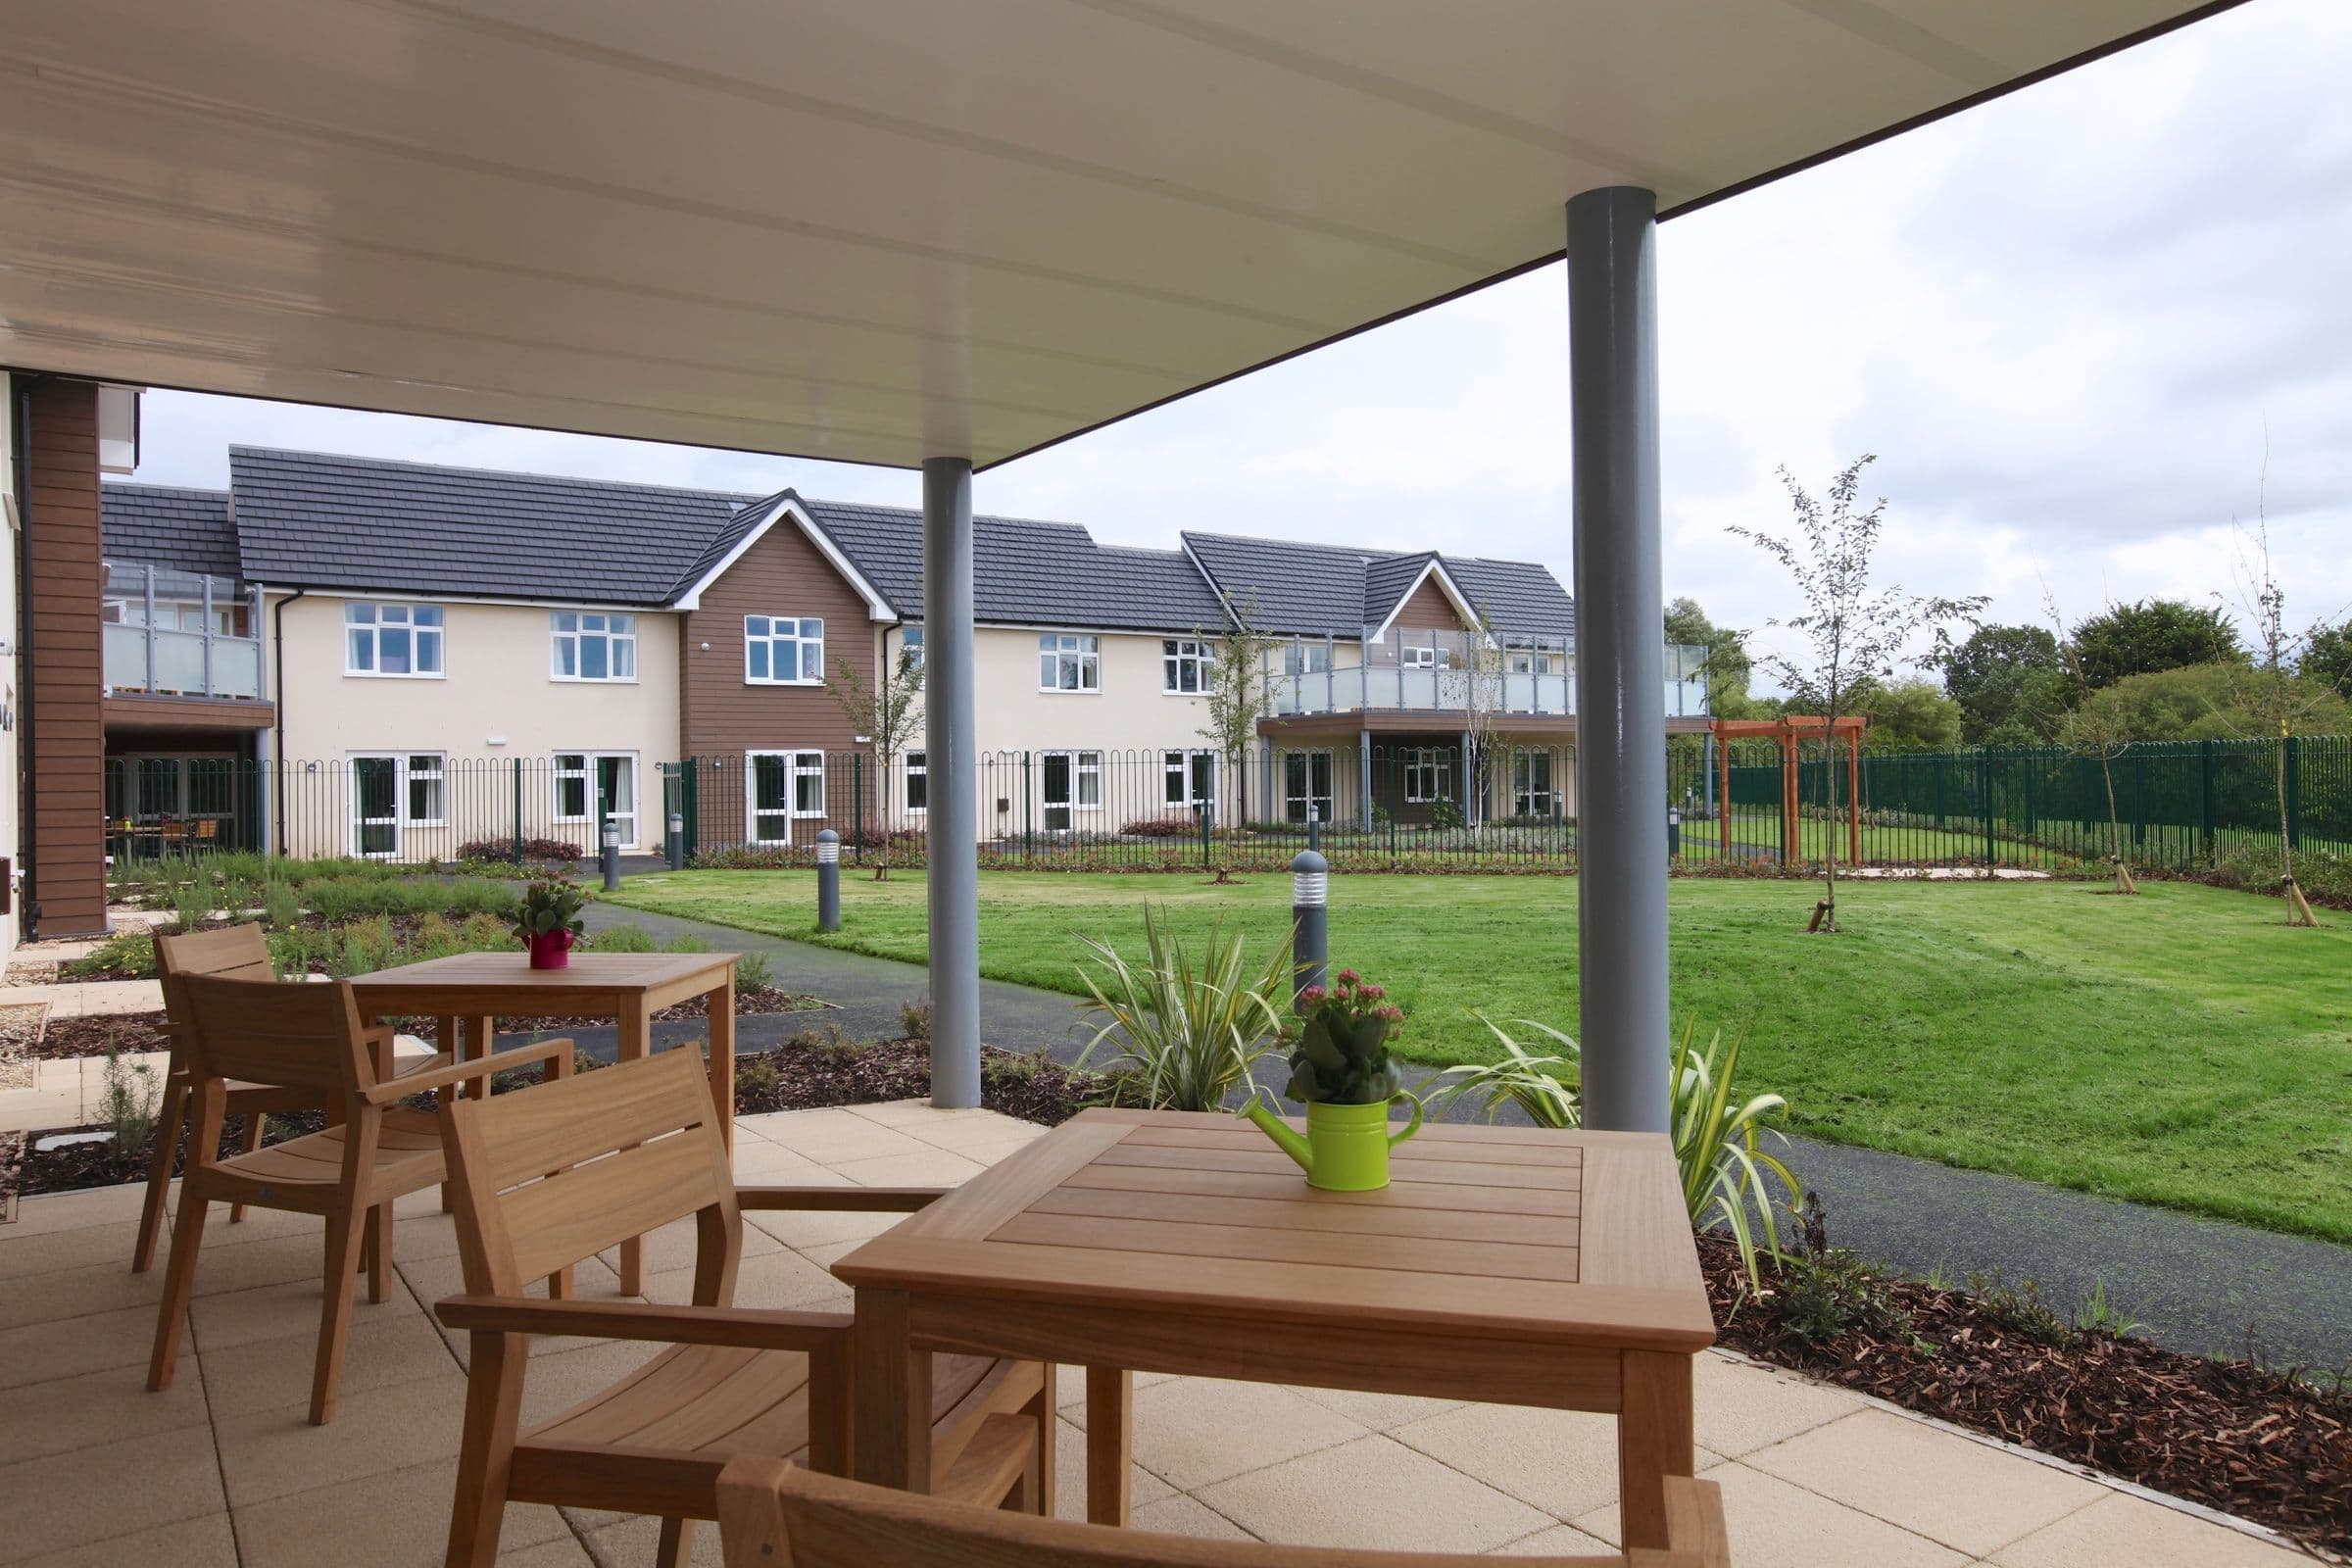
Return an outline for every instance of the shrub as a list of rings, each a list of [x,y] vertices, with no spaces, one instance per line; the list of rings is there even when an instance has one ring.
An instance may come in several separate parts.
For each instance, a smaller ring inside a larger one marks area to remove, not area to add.
[[[1191,813],[1170,813],[1158,816],[1140,818],[1126,822],[1119,830],[1122,836],[1148,838],[1196,838],[1200,831],[1200,819]]]
[[[651,953],[659,950],[651,935],[641,927],[631,923],[619,923],[599,930],[590,937],[588,945],[600,952],[612,953]]]
[[[177,889],[172,899],[174,914],[173,929],[179,932],[194,931],[215,909],[214,890],[207,884],[193,883]]]
[[[1146,905],[1147,960],[1140,971],[1108,945],[1081,936],[1100,967],[1080,962],[1079,971],[1094,1002],[1088,1012],[1102,1018],[1077,1062],[1086,1069],[1099,1050],[1115,1041],[1115,1052],[1102,1071],[1134,1073],[1151,1106],[1195,1111],[1217,1110],[1236,1087],[1256,1088],[1250,1069],[1282,1041],[1290,1026],[1288,1009],[1293,984],[1292,942],[1287,934],[1264,965],[1250,967],[1240,933],[1228,934],[1220,921],[1197,950],[1188,950],[1163,917]]]
[[[1768,1291],[1756,1291],[1757,1281],[1751,1273],[1748,1285],[1771,1321],[1790,1335],[1812,1344],[1830,1343],[1854,1328],[1900,1340],[1911,1337],[1912,1319],[1895,1298],[1885,1268],[1828,1243],[1823,1209],[1817,1195],[1806,1194],[1800,1215],[1800,1245],[1776,1260]]]
[[[153,1067],[149,1063],[128,1061],[121,1055],[110,1031],[105,1056],[104,1083],[99,1117],[111,1130],[118,1152],[132,1152],[146,1146],[154,1130],[159,1087]]]
[[[261,903],[267,924],[272,928],[282,930],[295,925],[301,916],[300,900],[295,888],[286,881],[272,879],[264,884]]]
[[[1429,807],[1429,826],[1438,830],[1452,830],[1461,828],[1465,823],[1461,809],[1451,802],[1440,800]]]
[[[528,862],[572,863],[581,858],[583,852],[579,846],[564,840],[526,836],[521,842],[521,860]],[[461,862],[514,862],[515,858],[514,839],[495,837],[468,841],[457,847],[456,857]]]
[[[747,991],[762,991],[772,988],[772,972],[768,957],[763,952],[746,952],[738,957],[735,971],[737,987]]]
[[[707,954],[714,951],[710,941],[696,933],[684,932],[674,935],[662,946],[662,951],[677,954]]]
[[[915,998],[903,1002],[899,1006],[905,1038],[927,1041],[931,1038],[932,1007],[928,998]]]
[[[763,1102],[776,1094],[781,1085],[781,1073],[771,1054],[763,1053],[739,1063],[736,1079],[737,1093],[756,1102]]]
[[[146,930],[129,929],[113,934],[89,954],[61,965],[62,973],[71,976],[119,972],[134,978],[153,978],[157,972],[154,945]]]

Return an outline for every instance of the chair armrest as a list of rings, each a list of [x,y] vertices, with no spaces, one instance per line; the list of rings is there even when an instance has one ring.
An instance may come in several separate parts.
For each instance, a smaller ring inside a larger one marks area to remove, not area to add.
[[[941,1187],[846,1187],[758,1186],[736,1188],[737,1207],[746,1210],[807,1210],[913,1212],[954,1190]]]
[[[370,1104],[391,1104],[421,1092],[476,1080],[486,1081],[491,1074],[537,1060],[551,1061],[558,1076],[567,1076],[574,1043],[567,1037],[513,1048],[436,1069],[389,1078],[365,1091],[364,1097]]]
[[[641,1304],[628,1301],[552,1301],[536,1298],[460,1296],[439,1300],[434,1311],[444,1325],[458,1331],[564,1335],[760,1349],[794,1349],[811,1353],[847,1351],[854,1315],[844,1312]]]

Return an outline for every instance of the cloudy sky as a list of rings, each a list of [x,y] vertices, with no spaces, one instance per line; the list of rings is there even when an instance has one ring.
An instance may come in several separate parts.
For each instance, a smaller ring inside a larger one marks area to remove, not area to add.
[[[1881,577],[1919,592],[1992,595],[1995,617],[2038,620],[2045,581],[2072,619],[2105,602],[2164,593],[2241,610],[2239,531],[2262,506],[2294,624],[2352,613],[2352,7],[2341,0],[2255,0],[2180,33],[1664,226],[1660,237],[1668,588],[1773,646],[1768,620],[1790,610],[1784,585],[1726,525],[1783,526],[1780,464],[1818,488],[1844,460],[1876,452],[1873,489],[1890,500]],[[1554,267],[982,475],[979,508],[1082,521],[1105,541],[1169,547],[1183,526],[1540,559],[1568,580],[1565,284]],[[229,441],[535,470],[915,505],[916,478],[897,471],[158,392],[145,410],[145,482],[221,485]]]

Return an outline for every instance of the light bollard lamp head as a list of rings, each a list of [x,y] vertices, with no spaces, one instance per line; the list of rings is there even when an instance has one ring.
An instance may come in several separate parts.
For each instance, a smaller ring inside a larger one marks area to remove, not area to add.
[[[1329,863],[1325,857],[1312,849],[1300,852],[1292,861],[1293,887],[1295,1000],[1308,988],[1327,986]]]
[[[840,836],[834,829],[819,830],[815,842],[818,893],[818,924],[820,929],[829,933],[840,929]]]

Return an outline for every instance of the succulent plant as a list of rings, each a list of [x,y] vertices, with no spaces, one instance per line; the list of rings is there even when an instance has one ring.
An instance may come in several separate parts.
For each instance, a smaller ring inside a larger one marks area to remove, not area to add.
[[[1387,1040],[1403,1019],[1401,1010],[1386,1001],[1384,988],[1367,984],[1352,969],[1340,971],[1333,988],[1309,987],[1298,998],[1305,1009],[1301,1035],[1289,1059],[1294,1071],[1286,1091],[1291,1099],[1309,1103],[1364,1104],[1387,1102],[1402,1089],[1402,1077],[1391,1058]]]
[[[558,878],[530,883],[514,910],[513,928],[516,936],[526,939],[563,930],[568,930],[575,939],[584,933],[584,924],[577,916],[592,898],[587,891],[569,880]]]

